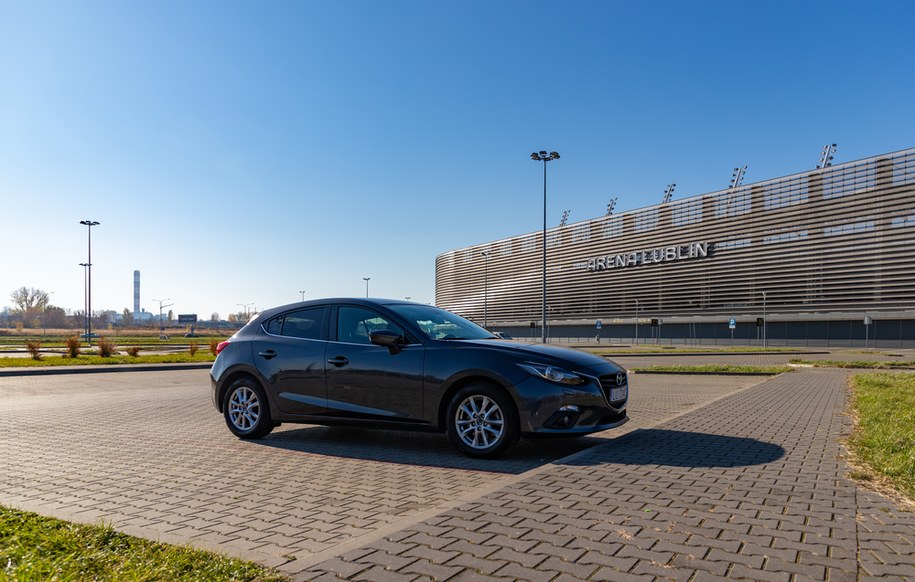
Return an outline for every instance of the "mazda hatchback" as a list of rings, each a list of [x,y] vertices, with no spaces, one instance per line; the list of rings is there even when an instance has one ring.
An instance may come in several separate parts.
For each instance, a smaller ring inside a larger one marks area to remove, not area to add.
[[[435,307],[410,302],[376,299],[325,299],[292,304],[263,311],[217,349],[218,354],[210,372],[215,408],[223,414],[229,430],[240,438],[261,438],[282,422],[330,425],[338,424],[446,432],[459,450],[472,457],[492,457],[501,454],[520,437],[543,435],[578,436],[617,427],[627,422],[628,381],[626,371],[608,359],[571,349],[501,340],[481,327],[457,315]]]

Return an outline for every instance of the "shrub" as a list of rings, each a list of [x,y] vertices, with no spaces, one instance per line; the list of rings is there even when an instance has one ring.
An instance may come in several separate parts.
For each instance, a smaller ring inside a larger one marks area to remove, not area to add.
[[[210,339],[209,344],[209,348],[212,355],[215,356],[217,355],[217,349],[218,345],[220,342],[216,339]]]
[[[190,343],[189,347],[189,351],[191,356],[195,356],[199,348],[198,344],[196,343]]]
[[[31,356],[35,360],[41,360],[42,356],[40,352],[41,343],[37,341],[29,341],[26,345],[27,349]]]
[[[102,336],[97,343],[99,351],[99,355],[106,358],[114,355],[115,349],[115,345],[110,341],[103,337]]]
[[[138,357],[139,351],[140,353],[140,348],[136,346],[132,346],[134,347],[127,348],[126,351],[129,356],[134,357]]]
[[[66,356],[71,358],[75,358],[79,356],[80,341],[79,337],[74,335],[67,338],[65,344],[66,342]]]

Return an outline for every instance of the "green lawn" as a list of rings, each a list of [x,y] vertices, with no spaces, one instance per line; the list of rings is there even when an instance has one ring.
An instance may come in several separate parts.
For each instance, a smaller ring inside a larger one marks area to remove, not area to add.
[[[741,347],[737,346],[731,347],[690,347],[647,345],[638,345],[626,347],[586,347],[581,349],[600,355],[656,354],[661,353],[685,354],[698,353],[776,353],[785,352],[790,353],[799,351],[798,348],[769,347],[765,348],[752,346]]]
[[[136,357],[124,355],[113,356],[105,358],[97,355],[81,355],[75,359],[61,356],[43,356],[41,360],[35,360],[29,357],[0,357],[0,368],[7,367],[42,367],[92,365],[122,365],[209,362],[215,361],[215,357],[210,353],[209,348],[202,348],[192,357],[188,351],[162,355],[140,355]]]
[[[853,395],[851,404],[858,421],[849,440],[849,446],[854,456],[864,467],[853,476],[866,479],[888,480],[893,486],[910,500],[915,501],[915,373],[866,373],[855,375],[852,379]]]
[[[7,508],[0,506],[0,580],[48,580],[71,581],[94,580],[124,580],[141,581],[164,580],[205,582],[230,580],[268,582],[287,580],[278,574],[259,565],[184,546],[180,547],[150,541],[118,533],[112,527],[80,525]]]

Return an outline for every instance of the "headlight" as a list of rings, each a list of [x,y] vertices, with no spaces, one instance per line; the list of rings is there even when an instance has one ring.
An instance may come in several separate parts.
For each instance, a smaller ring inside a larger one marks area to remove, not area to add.
[[[534,375],[547,380],[563,384],[576,385],[584,383],[585,379],[574,373],[564,369],[550,365],[533,363],[525,363],[517,365],[526,371]]]

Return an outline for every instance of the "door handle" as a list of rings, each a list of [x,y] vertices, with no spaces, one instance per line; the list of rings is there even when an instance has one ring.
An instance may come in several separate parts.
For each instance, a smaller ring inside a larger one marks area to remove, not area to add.
[[[339,356],[334,358],[328,359],[327,362],[337,367],[342,367],[348,365],[349,361],[347,357]]]
[[[268,360],[273,358],[277,356],[277,352],[275,350],[269,349],[268,350],[259,352],[258,355]]]

